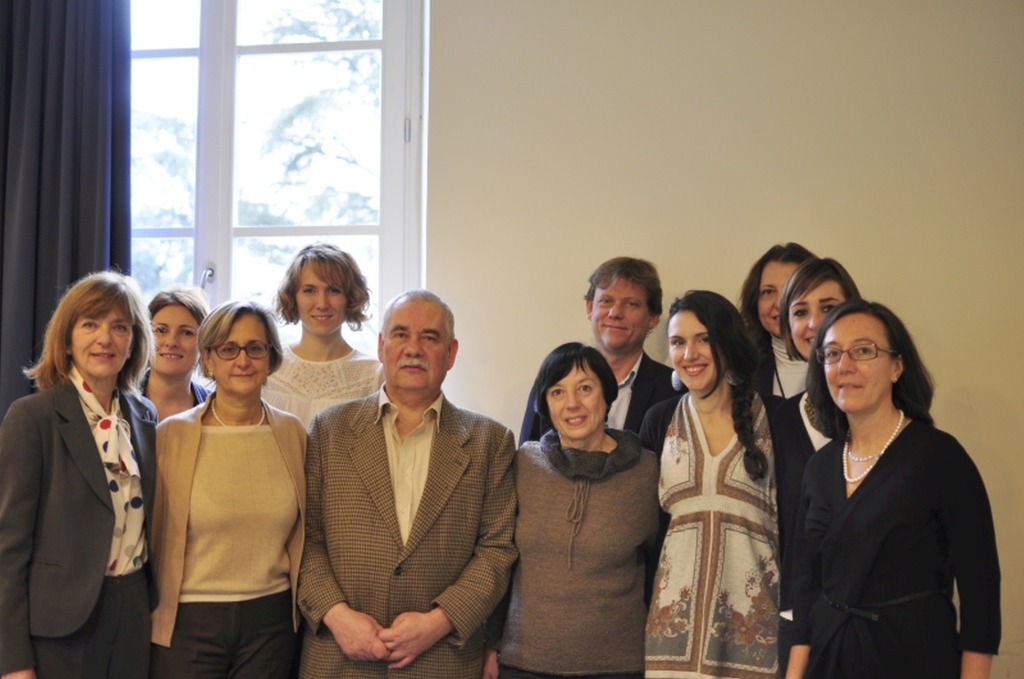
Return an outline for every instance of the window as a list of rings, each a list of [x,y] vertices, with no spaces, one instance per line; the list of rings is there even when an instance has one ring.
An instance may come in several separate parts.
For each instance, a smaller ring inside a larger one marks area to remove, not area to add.
[[[315,240],[332,241],[355,256],[372,287],[372,319],[352,344],[374,350],[379,308],[385,300],[420,281],[420,221],[422,0],[132,0],[132,270],[147,296],[170,284],[203,284],[213,304],[232,298],[252,298],[270,304],[285,266],[297,248]],[[297,338],[297,328],[290,327],[282,340]]]

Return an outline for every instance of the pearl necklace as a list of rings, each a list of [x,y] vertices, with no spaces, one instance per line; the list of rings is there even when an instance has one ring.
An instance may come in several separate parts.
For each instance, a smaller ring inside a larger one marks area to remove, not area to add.
[[[216,399],[214,398],[211,402],[211,411],[214,417],[219,424],[224,427],[229,427],[219,416],[216,410]],[[234,426],[259,426],[263,424],[266,416],[266,412],[261,403],[261,417],[259,422],[254,425],[231,425]]]
[[[863,479],[874,467],[901,430],[905,420],[905,416],[902,410],[900,410],[900,417],[896,427],[880,451],[876,454],[863,457],[858,457],[854,455],[850,449],[851,433],[848,431],[844,445],[843,456],[843,471],[845,480],[849,483],[857,483]],[[855,477],[850,476],[847,459],[848,457],[854,461],[863,462],[875,460],[871,465],[860,474]]]

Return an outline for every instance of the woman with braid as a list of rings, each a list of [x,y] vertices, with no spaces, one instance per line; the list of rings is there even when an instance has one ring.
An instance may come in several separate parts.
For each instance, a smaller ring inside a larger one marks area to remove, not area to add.
[[[754,379],[759,357],[737,309],[723,296],[709,291],[690,291],[671,305],[668,324],[670,354],[675,371],[689,391],[676,402],[668,401],[647,412],[641,432],[643,444],[661,455],[661,472],[659,488],[661,507],[670,514],[647,623],[645,672],[647,677],[774,677],[777,671],[776,641],[779,588],[778,535],[772,450],[764,404],[755,391]]]

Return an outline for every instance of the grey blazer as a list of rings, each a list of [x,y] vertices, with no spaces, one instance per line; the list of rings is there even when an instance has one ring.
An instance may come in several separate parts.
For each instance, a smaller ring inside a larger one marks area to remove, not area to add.
[[[13,402],[0,426],[0,613],[0,673],[36,666],[30,636],[61,637],[77,631],[85,623],[99,599],[108,560],[115,518],[109,489],[98,451],[74,386],[66,383]],[[140,468],[148,541],[156,470],[155,443],[156,414],[151,403],[140,396],[121,393],[120,408],[131,429],[131,440]]]

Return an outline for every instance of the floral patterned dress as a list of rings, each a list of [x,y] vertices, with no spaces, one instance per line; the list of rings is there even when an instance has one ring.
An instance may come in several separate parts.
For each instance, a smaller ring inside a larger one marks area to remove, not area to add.
[[[756,443],[768,458],[768,472],[764,479],[752,480],[743,466],[744,450],[735,435],[723,452],[712,455],[689,393],[680,400],[666,433],[661,459],[660,497],[662,508],[672,516],[661,555],[646,630],[646,677],[723,677],[747,679],[776,676],[779,584],[777,511],[775,501],[774,462],[764,406],[757,396],[753,403]]]

